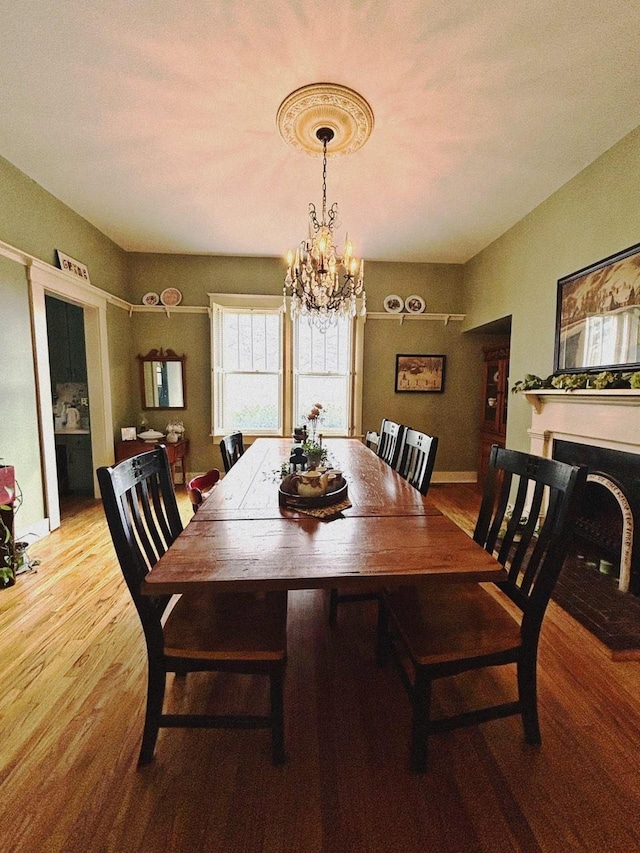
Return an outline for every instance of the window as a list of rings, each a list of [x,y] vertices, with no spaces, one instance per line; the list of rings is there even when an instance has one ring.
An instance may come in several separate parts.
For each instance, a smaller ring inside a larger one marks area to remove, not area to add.
[[[314,403],[320,402],[326,410],[321,432],[337,435],[361,434],[361,394],[363,318],[354,321],[342,319],[323,334],[303,318],[293,323],[283,311],[281,297],[211,294],[213,382],[212,386],[213,430],[214,438],[238,430],[251,435],[291,435],[294,426],[302,423],[302,417]]]
[[[318,432],[348,434],[349,425],[351,337],[352,322],[343,318],[322,333],[303,318],[296,321],[293,340],[294,372],[293,412],[295,425],[302,425],[301,417],[306,414],[314,403],[320,402],[324,408],[324,418]]]
[[[214,315],[213,339],[214,343],[214,433],[223,434],[239,430],[257,433],[280,434],[283,428],[282,411],[282,317],[280,311],[273,309],[255,310],[240,308],[217,306]]]

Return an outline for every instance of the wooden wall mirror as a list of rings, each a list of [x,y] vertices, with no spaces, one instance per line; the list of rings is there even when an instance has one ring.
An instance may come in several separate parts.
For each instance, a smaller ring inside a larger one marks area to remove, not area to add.
[[[146,355],[137,355],[140,365],[140,375],[142,408],[146,410],[151,409],[184,409],[186,405],[185,356],[179,356],[170,349],[164,350],[152,350]]]

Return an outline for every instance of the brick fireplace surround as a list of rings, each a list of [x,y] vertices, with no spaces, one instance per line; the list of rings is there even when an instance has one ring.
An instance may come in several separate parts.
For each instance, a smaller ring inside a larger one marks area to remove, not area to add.
[[[554,593],[554,599],[606,645],[614,659],[640,659],[640,597],[627,590],[638,590],[638,582],[635,573],[640,565],[640,512],[635,499],[627,500],[629,494],[638,488],[637,480],[633,479],[632,488],[620,487],[620,469],[612,472],[609,481],[604,453],[604,466],[599,462],[589,477],[588,489],[592,483],[609,490],[614,504],[618,503],[620,516],[620,579],[604,575],[596,568],[591,568],[576,554],[568,558]],[[562,442],[563,453],[571,455],[571,445],[564,442],[632,454],[640,462],[640,392],[633,390],[592,391],[554,391],[527,392],[525,396],[532,406],[532,424],[529,430],[531,452],[549,458],[554,458],[554,442]],[[575,464],[583,464],[592,457],[592,451],[578,448]],[[635,468],[635,459],[628,468]]]

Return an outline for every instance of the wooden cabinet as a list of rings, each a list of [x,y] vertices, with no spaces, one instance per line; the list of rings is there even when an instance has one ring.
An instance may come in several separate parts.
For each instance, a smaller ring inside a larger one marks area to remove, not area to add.
[[[89,433],[68,434],[64,435],[58,433],[55,438],[56,442],[56,456],[59,490],[61,494],[93,494],[94,488],[91,443],[91,437]]]
[[[189,443],[188,439],[184,439],[174,443],[165,442],[165,445],[174,483],[176,482],[176,478],[177,468],[180,467],[181,477],[181,482],[186,483],[186,460],[189,447]],[[149,443],[142,440],[137,440],[133,441],[120,441],[116,443],[116,463],[136,455],[153,450],[154,444]]]
[[[87,375],[83,309],[79,307],[47,295],[46,300],[47,333],[48,337],[51,379],[54,390],[56,383],[87,382]]]
[[[497,444],[502,447],[505,445],[509,387],[508,383],[509,367],[509,349],[508,345],[498,347],[486,348],[484,354],[483,391],[479,443],[478,482],[479,486],[483,485],[487,471],[490,449],[493,444]]]

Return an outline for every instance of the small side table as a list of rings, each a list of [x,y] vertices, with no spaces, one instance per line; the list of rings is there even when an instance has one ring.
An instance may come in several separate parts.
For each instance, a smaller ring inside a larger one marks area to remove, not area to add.
[[[186,463],[189,447],[189,439],[183,439],[174,443],[162,442],[166,448],[173,481],[175,485],[176,479],[176,466],[179,464],[181,470],[182,482],[186,484]],[[153,449],[155,443],[149,443],[139,439],[128,441],[117,441],[115,449],[116,462],[119,462],[141,453],[147,452]]]

